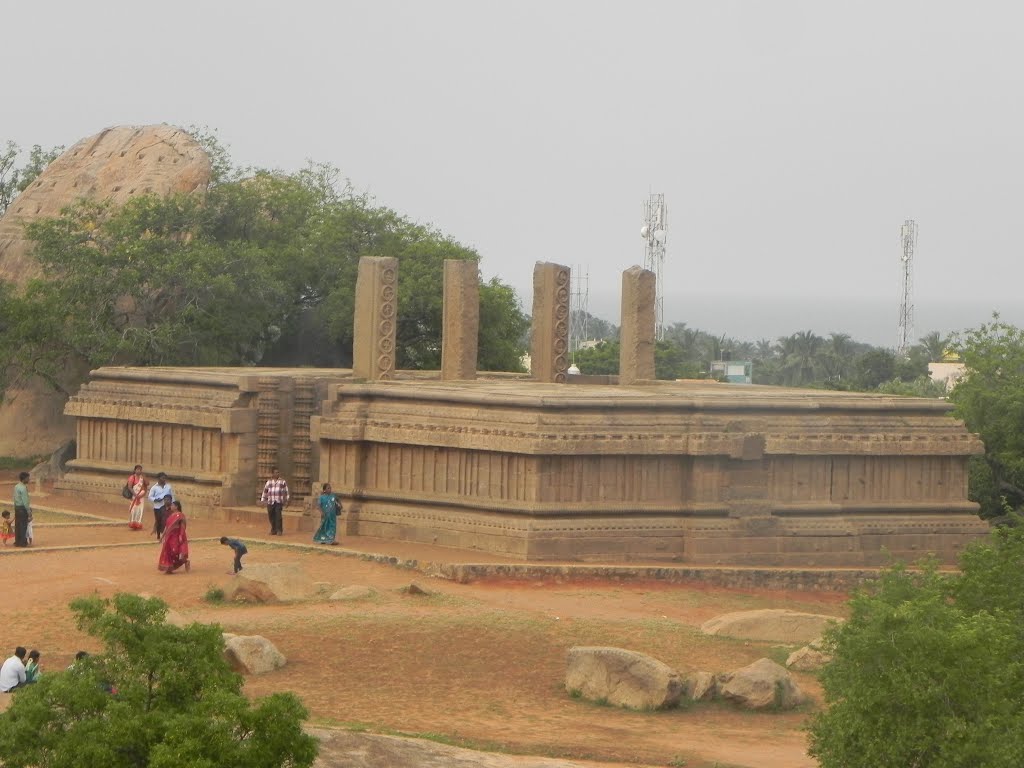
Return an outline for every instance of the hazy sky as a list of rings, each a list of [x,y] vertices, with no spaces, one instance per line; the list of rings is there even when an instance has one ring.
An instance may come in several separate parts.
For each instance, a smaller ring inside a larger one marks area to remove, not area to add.
[[[1010,321],[1024,325],[1021,210],[1024,206],[1024,9],[1016,3],[890,2],[439,2],[220,2],[181,0],[168,4],[74,1],[9,4],[3,10],[5,73],[0,80],[0,140],[67,146],[110,125],[166,122],[214,126],[240,163],[296,169],[308,158],[335,163],[357,188],[419,221],[430,222],[482,253],[484,277],[496,275],[515,286],[529,308],[532,267],[538,259],[582,266],[590,275],[591,311],[616,323],[620,272],[642,260],[641,205],[650,192],[664,192],[669,209],[665,298],[666,319],[754,340],[803,330],[851,332],[857,339],[895,345],[900,287],[899,228],[908,216],[921,228],[915,271],[918,334],[978,325],[996,308]]]

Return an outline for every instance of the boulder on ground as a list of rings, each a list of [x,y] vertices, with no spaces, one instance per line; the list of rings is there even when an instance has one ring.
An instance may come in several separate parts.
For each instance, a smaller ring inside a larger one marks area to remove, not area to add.
[[[426,596],[431,594],[423,588],[415,581],[400,590],[407,595],[420,596]]]
[[[286,662],[285,658],[271,642],[262,636],[244,636],[225,633],[225,657],[233,669],[244,674],[260,674],[272,671],[284,666]]]
[[[331,601],[350,601],[368,598],[373,596],[375,592],[372,588],[355,584],[339,589],[329,596]]]
[[[318,593],[317,586],[302,570],[297,563],[260,563],[258,564],[246,564],[243,570],[238,573],[225,590],[225,599],[229,601],[264,603],[284,602],[309,599],[315,597]]]
[[[726,675],[719,687],[720,696],[748,709],[791,709],[806,701],[806,697],[796,684],[786,669],[767,658],[763,658],[747,666]]]
[[[823,615],[797,612],[784,609],[765,609],[724,614],[704,622],[700,629],[706,634],[727,636],[742,639],[788,643],[805,643],[821,636],[822,632],[833,622],[842,622],[841,618]]]
[[[832,656],[824,650],[822,640],[819,638],[790,654],[786,662],[786,667],[800,671],[811,671],[820,669],[832,661]]]
[[[569,650],[565,686],[570,693],[592,701],[606,702],[613,705],[635,709],[661,709],[676,706],[684,691],[684,682],[678,673],[660,661],[640,653],[613,647],[574,647]]]
[[[684,683],[686,696],[693,701],[706,701],[714,699],[717,691],[717,684],[715,675],[709,672],[703,671],[695,671],[686,676]]]

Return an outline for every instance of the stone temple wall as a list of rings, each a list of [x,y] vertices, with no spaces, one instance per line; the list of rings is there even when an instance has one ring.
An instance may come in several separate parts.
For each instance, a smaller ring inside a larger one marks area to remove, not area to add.
[[[344,501],[346,533],[454,546],[537,561],[671,561],[698,565],[805,566],[879,566],[892,556],[912,561],[929,552],[952,564],[965,543],[988,530],[967,498],[967,460],[983,448],[941,401],[700,382],[656,383],[616,386],[495,379],[452,381],[398,372],[393,380],[353,379],[349,371],[304,369],[160,369],[102,368],[67,406],[77,421],[79,453],[59,487],[116,502],[123,479],[137,461],[152,475],[164,470],[191,513],[217,518],[255,504],[272,466],[278,465],[296,497],[312,496],[321,482],[331,482]],[[313,518],[294,509],[290,529],[310,527]]]
[[[255,505],[272,468],[278,465],[296,497],[311,495],[311,478],[319,463],[309,432],[310,419],[326,396],[328,384],[347,378],[348,371],[308,369],[254,369],[110,368],[93,371],[89,382],[69,402],[65,411],[77,419],[77,458],[69,463],[70,471],[57,487],[101,499],[115,499],[135,463],[141,463],[150,477],[166,471],[175,490],[191,511],[211,513],[226,507]]]
[[[490,381],[442,383],[385,383],[335,386],[322,415],[311,419],[312,438],[319,443],[320,477],[343,495],[349,533],[474,548],[532,560],[612,560],[661,559],[705,564],[796,565],[876,565],[893,556],[914,559],[929,551],[952,563],[963,543],[987,530],[966,495],[968,457],[982,450],[979,441],[948,415],[948,406],[939,401],[713,384],[667,384],[633,388]]]

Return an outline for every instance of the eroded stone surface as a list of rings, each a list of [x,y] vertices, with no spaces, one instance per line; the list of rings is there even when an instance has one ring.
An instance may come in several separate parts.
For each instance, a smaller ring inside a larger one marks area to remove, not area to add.
[[[636,265],[624,271],[622,278],[619,382],[624,385],[655,379],[656,288],[656,275]]]
[[[225,600],[232,601],[266,603],[283,602],[310,599],[318,595],[320,591],[317,586],[305,573],[297,563],[246,563],[244,569],[236,575],[225,591]]]

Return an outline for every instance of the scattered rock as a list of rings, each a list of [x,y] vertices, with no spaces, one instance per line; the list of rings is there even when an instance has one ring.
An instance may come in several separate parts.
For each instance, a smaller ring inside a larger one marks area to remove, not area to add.
[[[225,657],[233,669],[244,674],[261,674],[275,670],[284,666],[286,662],[285,658],[270,641],[261,636],[242,636],[225,633]]]
[[[813,671],[822,668],[832,660],[832,656],[824,650],[822,640],[819,638],[790,654],[786,662],[786,667],[800,671]]]
[[[581,696],[586,699],[634,709],[661,709],[676,706],[684,692],[684,682],[678,673],[660,661],[640,653],[613,647],[574,647],[569,650],[565,686],[570,693]]]
[[[405,594],[412,595],[430,595],[431,593],[425,590],[415,582],[412,582],[402,590]]]
[[[720,685],[719,692],[721,697],[731,701],[746,709],[775,709],[786,710],[791,709],[804,702],[806,697],[793,680],[787,670],[769,659],[762,658],[752,664],[726,675],[724,684]]]
[[[301,569],[300,565],[295,563],[259,563],[251,565],[247,563],[243,571],[238,573],[225,591],[225,600],[232,601],[266,603],[283,602],[309,599],[317,596],[317,587]]]
[[[685,680],[685,691],[688,698],[693,701],[706,701],[711,700],[715,697],[717,690],[717,684],[715,675],[705,671],[696,671],[689,674]]]
[[[783,609],[766,609],[725,614],[706,621],[700,628],[705,634],[718,635],[751,640],[788,643],[805,643],[821,636],[822,632],[833,622],[842,622],[840,618],[823,615],[797,612]]]
[[[352,585],[339,589],[330,596],[329,600],[346,601],[350,601],[368,598],[373,596],[375,592],[372,588],[358,585]]]

